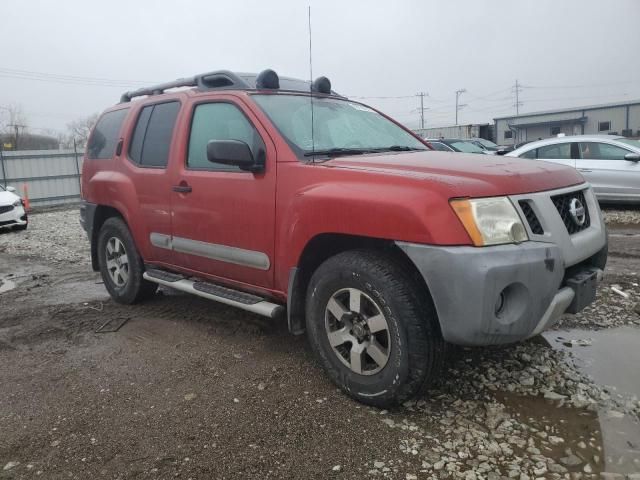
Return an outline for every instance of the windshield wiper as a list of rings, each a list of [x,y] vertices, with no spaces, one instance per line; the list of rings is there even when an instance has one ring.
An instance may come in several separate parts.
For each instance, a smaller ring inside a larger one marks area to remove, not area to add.
[[[374,150],[370,149],[354,148],[333,148],[329,149],[311,151],[304,153],[304,157],[313,156],[331,156],[352,155],[356,155],[373,152]]]
[[[392,145],[392,146],[373,149],[370,149],[377,152],[380,151],[422,151],[427,149],[425,149],[412,147],[399,145]]]

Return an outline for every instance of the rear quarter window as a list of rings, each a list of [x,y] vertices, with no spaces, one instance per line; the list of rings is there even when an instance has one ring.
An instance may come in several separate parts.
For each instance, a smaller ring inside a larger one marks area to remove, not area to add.
[[[124,120],[128,112],[128,109],[121,109],[103,114],[94,129],[87,145],[87,155],[88,159],[109,159],[113,157],[119,139],[119,135]]]
[[[149,167],[167,167],[174,128],[180,108],[180,103],[176,101],[162,103],[145,106],[138,117],[129,149],[129,158],[138,165]]]

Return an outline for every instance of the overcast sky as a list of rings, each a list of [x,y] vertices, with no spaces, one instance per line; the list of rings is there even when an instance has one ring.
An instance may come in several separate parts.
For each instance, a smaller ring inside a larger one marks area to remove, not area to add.
[[[123,90],[217,69],[256,71],[271,67],[282,75],[309,78],[307,6],[312,8],[313,74],[329,76],[336,91],[378,107],[412,128],[419,126],[418,92],[425,91],[426,126],[440,126],[454,123],[455,90],[464,88],[467,92],[462,95],[459,123],[492,122],[493,117],[513,113],[515,79],[522,83],[521,112],[640,99],[640,62],[637,55],[640,36],[640,0],[493,0],[381,1],[285,0],[220,2],[215,0],[100,0],[0,0],[2,59],[0,63],[0,106],[21,105],[32,128],[64,130],[69,121],[101,110],[117,102]],[[6,121],[6,111],[0,110],[0,121]]]

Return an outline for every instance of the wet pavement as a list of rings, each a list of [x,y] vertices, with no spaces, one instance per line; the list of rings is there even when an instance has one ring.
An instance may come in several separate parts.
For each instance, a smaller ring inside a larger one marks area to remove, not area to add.
[[[595,331],[581,330],[555,331],[545,332],[543,336],[553,348],[561,349],[570,353],[570,361],[581,371],[598,383],[607,386],[611,395],[619,395],[631,402],[640,398],[640,328],[626,327]],[[606,470],[619,473],[635,473],[640,471],[640,422],[638,418],[616,410],[601,410],[597,412],[596,423],[601,434],[601,441]]]

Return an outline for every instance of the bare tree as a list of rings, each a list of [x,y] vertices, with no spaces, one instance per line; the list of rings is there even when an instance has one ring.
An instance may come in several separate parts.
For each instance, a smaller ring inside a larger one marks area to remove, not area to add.
[[[82,149],[86,146],[91,130],[97,121],[99,116],[98,112],[94,114],[81,118],[75,120],[67,124],[67,133],[59,137],[62,148],[73,148],[74,144],[78,149]]]

